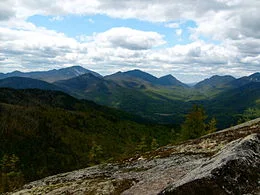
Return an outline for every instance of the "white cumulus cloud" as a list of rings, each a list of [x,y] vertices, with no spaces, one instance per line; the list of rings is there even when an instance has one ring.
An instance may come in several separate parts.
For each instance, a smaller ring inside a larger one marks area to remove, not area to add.
[[[260,71],[259,55],[260,51],[260,0],[166,0],[162,1],[154,0],[87,0],[55,0],[1,0],[0,5],[0,70],[5,72],[13,69],[25,70],[46,69],[78,64],[105,73],[111,73],[115,70],[136,68],[140,68],[158,74],[172,73],[184,77],[183,74],[190,75],[231,74],[238,76]],[[68,37],[64,34],[36,26],[26,21],[30,16],[37,15],[51,16],[53,21],[61,20],[68,15],[84,15],[88,18],[97,14],[101,14],[117,18],[134,18],[140,20],[154,22],[162,22],[166,27],[171,28],[176,35],[180,36],[184,33],[180,27],[180,21],[193,21],[197,25],[191,29],[193,42],[185,45],[177,45],[166,48],[166,38],[157,32],[139,30],[126,27],[115,27],[103,32],[97,33],[92,36],[81,35],[75,38]],[[202,41],[201,36],[216,41],[218,44],[209,43]]]
[[[142,31],[124,27],[119,27],[117,28],[113,28],[105,32],[93,35],[92,39],[96,45],[104,47],[118,48],[117,47],[128,49],[131,50],[145,50],[165,44],[165,41],[163,40],[163,36],[158,33],[154,32],[150,32]]]

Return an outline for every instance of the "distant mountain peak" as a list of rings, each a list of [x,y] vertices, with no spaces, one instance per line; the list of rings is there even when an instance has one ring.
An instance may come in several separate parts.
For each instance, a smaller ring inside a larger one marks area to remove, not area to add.
[[[84,71],[89,70],[84,68],[85,67],[79,66],[72,66],[70,67],[65,68],[63,69],[68,69],[80,71]]]
[[[170,74],[163,76],[159,78],[157,82],[159,85],[170,86],[177,86],[188,87],[188,86],[177,79],[172,75]]]
[[[73,65],[75,66],[71,66],[71,68],[80,68],[85,69],[83,67],[78,65]]]
[[[135,70],[132,70],[124,72],[118,72],[111,75],[106,76],[105,78],[114,80],[115,81],[121,80],[129,83],[130,82],[135,82],[137,86],[139,86],[138,83],[140,84],[140,82],[144,81],[149,83],[153,85],[170,86],[177,86],[188,87],[187,85],[178,80],[173,76],[170,74],[158,78],[150,74],[145,72],[138,69],[133,69]],[[125,84],[123,81],[123,85],[125,85]]]
[[[174,78],[175,80],[175,77],[173,75],[169,74],[166,75],[159,78]]]
[[[20,71],[16,70],[11,73],[23,73]]]
[[[257,73],[253,73],[252,75],[249,76],[260,76],[260,72],[255,72]]]
[[[152,75],[139,69],[134,69],[132,70],[131,70],[124,72],[125,74],[138,73],[147,74]]]
[[[158,78],[146,72],[142,71],[138,69],[134,69],[134,70],[127,71],[123,73],[123,74],[133,77],[144,80],[145,81],[149,82],[153,84],[157,81]]]
[[[4,74],[1,75],[1,78],[6,78],[15,76],[24,77],[30,78],[37,79],[49,82],[54,82],[60,80],[64,80],[79,76],[86,73],[90,73],[98,77],[102,77],[101,75],[97,73],[90,70],[84,68],[80,66],[73,66],[71,67],[67,67],[59,69],[54,69],[46,71],[42,71],[26,72],[15,71],[10,73]]]
[[[91,71],[89,70],[88,70],[80,66],[71,66],[73,67],[69,67],[62,70],[68,71],[73,74],[75,74],[75,76],[79,76],[86,73],[87,72]]]
[[[227,75],[222,76],[218,75],[213,75],[212,77],[205,79],[202,81],[198,83],[193,87],[197,88],[212,87],[222,87],[227,84],[235,80],[236,80],[233,76]]]
[[[119,71],[110,75],[105,76],[107,77],[111,77],[118,76],[123,74],[123,72]]]
[[[249,80],[253,81],[258,82],[260,81],[260,73],[258,72],[257,72],[253,74],[248,77],[249,79]]]
[[[147,73],[139,69],[134,69],[132,70],[126,71],[125,73],[137,72],[142,73]],[[149,74],[148,72],[147,74]]]

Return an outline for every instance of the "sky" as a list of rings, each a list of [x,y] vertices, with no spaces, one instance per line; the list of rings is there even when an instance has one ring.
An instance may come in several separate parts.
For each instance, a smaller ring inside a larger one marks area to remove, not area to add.
[[[260,70],[260,0],[254,0],[114,0],[4,0],[0,0],[0,72],[6,73],[16,70],[27,72],[32,71],[56,69],[77,65],[97,72],[103,75],[111,74],[120,71],[139,69],[150,73],[158,77],[168,74],[171,74],[181,81],[188,83],[197,82],[213,75],[231,75],[238,77],[249,75]]]

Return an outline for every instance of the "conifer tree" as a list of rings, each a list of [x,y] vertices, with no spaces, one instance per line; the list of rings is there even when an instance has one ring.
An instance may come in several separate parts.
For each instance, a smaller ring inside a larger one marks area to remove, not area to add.
[[[182,126],[182,130],[183,138],[186,139],[193,139],[201,136],[205,134],[206,132],[206,125],[205,121],[207,117],[203,108],[197,105],[194,105],[192,108],[191,112],[187,114],[186,119]]]
[[[151,144],[151,149],[154,150],[158,148],[159,146],[159,144],[158,144],[156,139],[154,138],[153,137]]]

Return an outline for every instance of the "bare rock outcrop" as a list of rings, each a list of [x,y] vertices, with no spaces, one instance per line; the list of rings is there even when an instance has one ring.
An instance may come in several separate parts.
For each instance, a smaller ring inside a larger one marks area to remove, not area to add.
[[[257,189],[259,184],[260,164],[260,134],[252,134],[243,139],[239,139],[232,142],[228,144],[219,152],[215,155],[210,158],[204,163],[186,175],[181,179],[169,186],[159,194],[162,195],[174,194],[178,195],[187,194],[191,195],[200,194],[214,194],[218,195],[225,194],[242,194],[252,192]]]
[[[11,194],[48,194],[52,195],[65,194],[73,194],[77,195],[90,194],[103,194],[146,195],[187,194],[191,195],[196,194],[248,194],[256,194],[260,192],[260,118],[253,121],[215,133],[200,138],[195,140],[190,140],[180,144],[174,145],[169,145],[144,154],[135,156],[122,162],[99,165],[71,172],[51,176],[28,184],[18,191]]]

